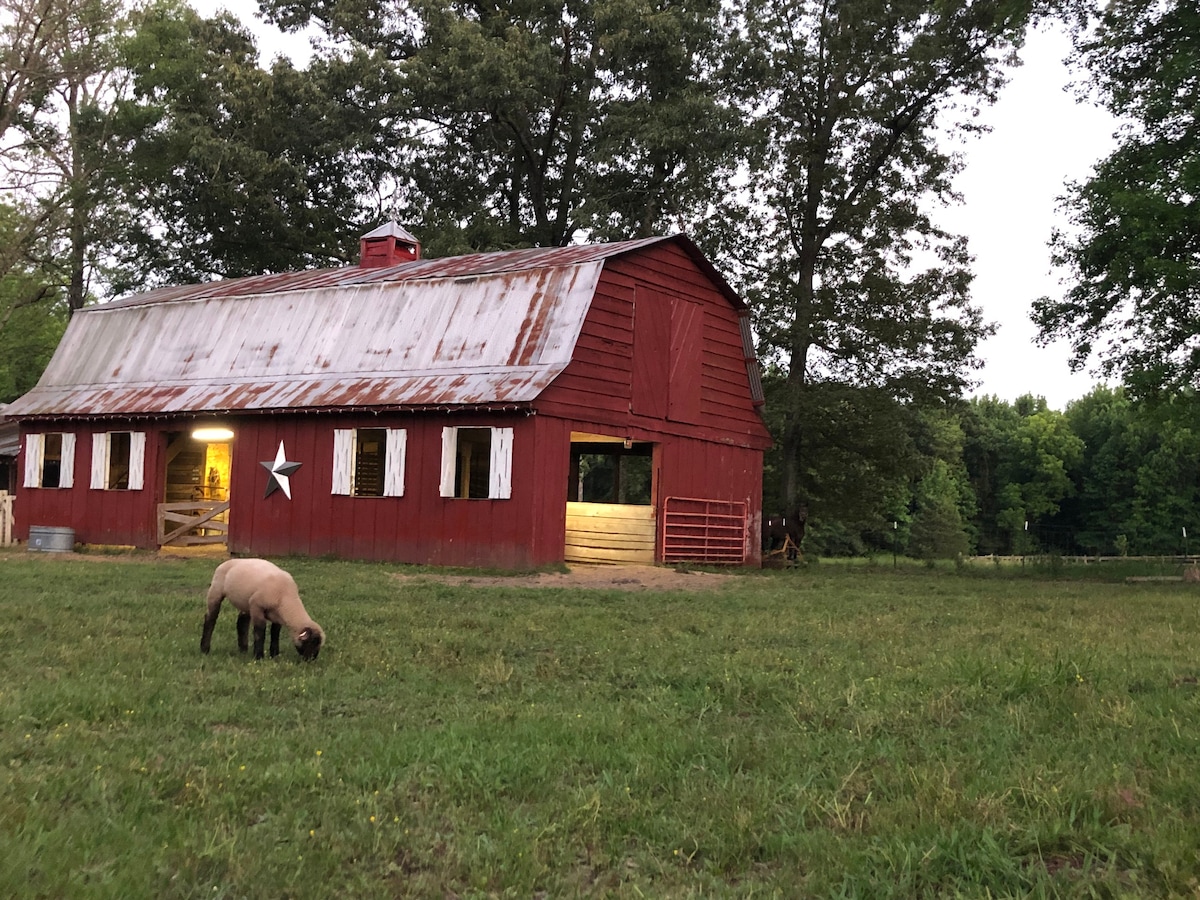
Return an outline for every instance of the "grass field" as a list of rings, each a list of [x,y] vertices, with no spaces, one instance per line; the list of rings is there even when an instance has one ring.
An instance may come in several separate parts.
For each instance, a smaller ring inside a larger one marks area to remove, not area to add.
[[[284,560],[330,640],[317,662],[303,665],[289,646],[278,659],[256,663],[238,655],[229,610],[218,624],[211,657],[197,650],[211,561],[0,551],[0,895],[25,898],[640,897],[1192,896],[1200,889],[1200,585],[1050,579],[1048,572],[937,572],[916,568],[822,566],[741,576],[719,590],[657,592],[401,583],[398,566]]]

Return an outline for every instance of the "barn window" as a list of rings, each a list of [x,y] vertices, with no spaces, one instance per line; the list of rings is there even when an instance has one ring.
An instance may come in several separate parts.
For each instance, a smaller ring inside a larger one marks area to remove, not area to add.
[[[406,429],[334,429],[334,459],[332,493],[341,495],[375,497],[403,497],[406,448]]]
[[[92,440],[92,460],[90,488],[101,490],[140,490],[144,487],[145,432],[121,432],[93,433]]]
[[[444,427],[440,495],[449,498],[481,499],[510,499],[511,495],[513,428],[468,428]]]
[[[24,486],[31,488],[73,488],[75,435],[70,433],[26,434]]]

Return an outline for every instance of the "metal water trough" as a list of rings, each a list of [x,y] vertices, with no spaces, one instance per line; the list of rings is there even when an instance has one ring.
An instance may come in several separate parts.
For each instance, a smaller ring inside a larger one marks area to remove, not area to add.
[[[75,543],[75,532],[71,528],[48,526],[35,526],[30,526],[28,549],[32,551],[57,552],[73,552]]]

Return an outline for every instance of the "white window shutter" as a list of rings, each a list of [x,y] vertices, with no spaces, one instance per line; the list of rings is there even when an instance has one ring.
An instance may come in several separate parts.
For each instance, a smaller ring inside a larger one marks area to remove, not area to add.
[[[353,467],[354,447],[354,429],[334,429],[333,469],[332,476],[332,495],[350,495],[352,490],[351,479]]]
[[[386,429],[386,443],[384,496],[400,497],[404,496],[404,487],[407,433],[405,429]]]
[[[513,428],[492,428],[489,496],[494,499],[510,499],[512,492],[511,480],[512,470]]]
[[[38,488],[41,484],[41,478],[43,450],[43,434],[27,434],[25,445],[24,476],[23,486],[27,488]]]
[[[62,454],[60,484],[60,488],[72,488],[74,483],[74,468],[76,437],[75,433],[63,433],[62,438]]]
[[[130,453],[129,490],[142,490],[144,486],[146,442],[146,432],[132,432],[130,439]]]
[[[457,427],[444,427],[442,431],[442,446],[440,492],[440,497],[451,498],[455,496],[455,479],[457,460]]]
[[[92,450],[90,488],[102,490],[107,487],[106,480],[108,461],[109,435],[105,433],[93,433],[92,438]]]

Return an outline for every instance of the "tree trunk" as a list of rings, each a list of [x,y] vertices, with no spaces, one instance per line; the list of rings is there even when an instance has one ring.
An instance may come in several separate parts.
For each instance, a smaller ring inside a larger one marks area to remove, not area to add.
[[[68,97],[68,141],[67,156],[69,168],[69,266],[67,295],[69,316],[83,307],[85,298],[85,270],[87,239],[87,175],[79,131],[80,88],[78,84],[72,84]]]
[[[797,297],[792,325],[792,338],[787,377],[787,398],[782,439],[781,495],[785,506],[783,512],[787,515],[793,514],[806,502],[802,495],[801,474],[804,455],[803,424],[806,392],[808,387],[807,362],[811,344],[811,321],[815,290],[816,242],[811,247],[802,250],[796,287]]]

